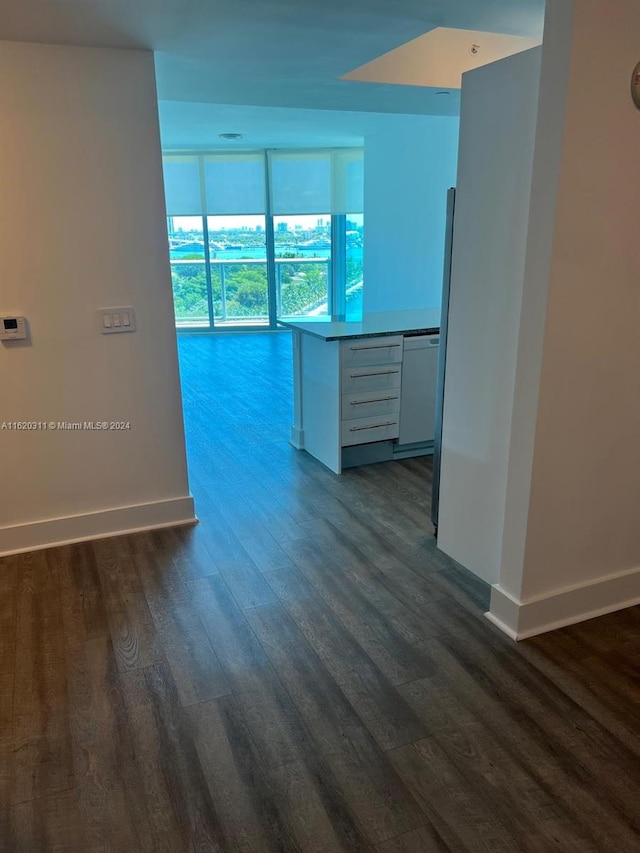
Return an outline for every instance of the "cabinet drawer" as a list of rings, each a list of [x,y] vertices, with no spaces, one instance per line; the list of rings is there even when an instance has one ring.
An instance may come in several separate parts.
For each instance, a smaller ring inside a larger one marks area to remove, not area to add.
[[[375,391],[342,395],[341,416],[342,420],[347,420],[396,413],[400,412],[400,388],[387,391]]]
[[[343,368],[341,377],[342,383],[342,393],[346,394],[397,389],[401,386],[402,364],[393,364],[389,365],[373,365],[369,367],[351,367]]]
[[[342,366],[360,366],[397,363],[402,361],[404,339],[402,335],[365,338],[343,341],[341,343]]]
[[[399,434],[399,414],[395,414],[341,421],[341,443],[342,447],[374,442],[389,439],[397,438]]]

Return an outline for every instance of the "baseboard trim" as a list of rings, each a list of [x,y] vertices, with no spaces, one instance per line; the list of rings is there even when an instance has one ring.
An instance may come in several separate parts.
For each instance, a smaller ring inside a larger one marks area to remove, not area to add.
[[[582,585],[569,588],[547,595],[520,601],[497,584],[492,587],[490,610],[484,616],[512,639],[519,641],[640,604],[640,567]]]
[[[189,525],[197,523],[193,498],[188,496],[179,498],[122,507],[0,528],[0,557],[95,539],[110,537],[166,527]]]
[[[292,425],[291,429],[290,440],[290,444],[296,449],[300,450],[304,449],[304,430]]]
[[[409,446],[396,446],[393,453],[393,459],[396,460],[426,456],[434,456],[434,450],[433,443],[426,445],[418,445],[413,447]]]
[[[484,614],[487,619],[513,640],[517,641],[524,638],[518,636],[516,632],[495,616],[492,612],[489,611]]]

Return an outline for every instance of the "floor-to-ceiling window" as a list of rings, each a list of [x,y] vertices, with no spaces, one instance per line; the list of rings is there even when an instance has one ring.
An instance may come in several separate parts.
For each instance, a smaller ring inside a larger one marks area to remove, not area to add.
[[[287,318],[315,315],[327,315],[330,311],[331,267],[332,248],[331,233],[331,215],[326,213],[311,215],[291,215],[274,217],[274,232],[277,318]]]
[[[170,254],[177,328],[208,329],[274,327],[280,318],[323,316],[357,316],[362,304],[363,160],[361,149],[291,150],[227,153],[166,153],[164,163]]]
[[[345,216],[345,312],[348,317],[358,317],[362,315],[363,295],[363,240],[364,226],[362,213],[350,213]]]
[[[176,324],[203,327],[209,327],[209,310],[202,217],[193,216],[171,216],[168,221],[171,266]]]
[[[208,216],[207,222],[213,303],[213,315],[215,324],[219,326],[245,324],[265,325],[269,323],[269,310],[265,216]]]

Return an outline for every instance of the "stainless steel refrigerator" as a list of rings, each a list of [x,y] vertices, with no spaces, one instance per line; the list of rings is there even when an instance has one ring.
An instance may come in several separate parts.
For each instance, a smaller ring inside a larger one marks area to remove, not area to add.
[[[447,211],[445,240],[444,267],[440,329],[440,341],[437,372],[435,412],[435,426],[432,491],[431,517],[436,537],[438,530],[440,481],[444,396],[444,389],[446,369],[448,326],[454,223],[456,192],[455,188],[450,188],[447,194]]]

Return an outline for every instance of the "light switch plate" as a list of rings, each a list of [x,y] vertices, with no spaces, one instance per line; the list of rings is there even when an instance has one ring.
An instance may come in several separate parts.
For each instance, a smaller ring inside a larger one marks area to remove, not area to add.
[[[136,331],[135,309],[129,305],[124,307],[98,309],[98,314],[101,334],[109,334],[131,332]]]

